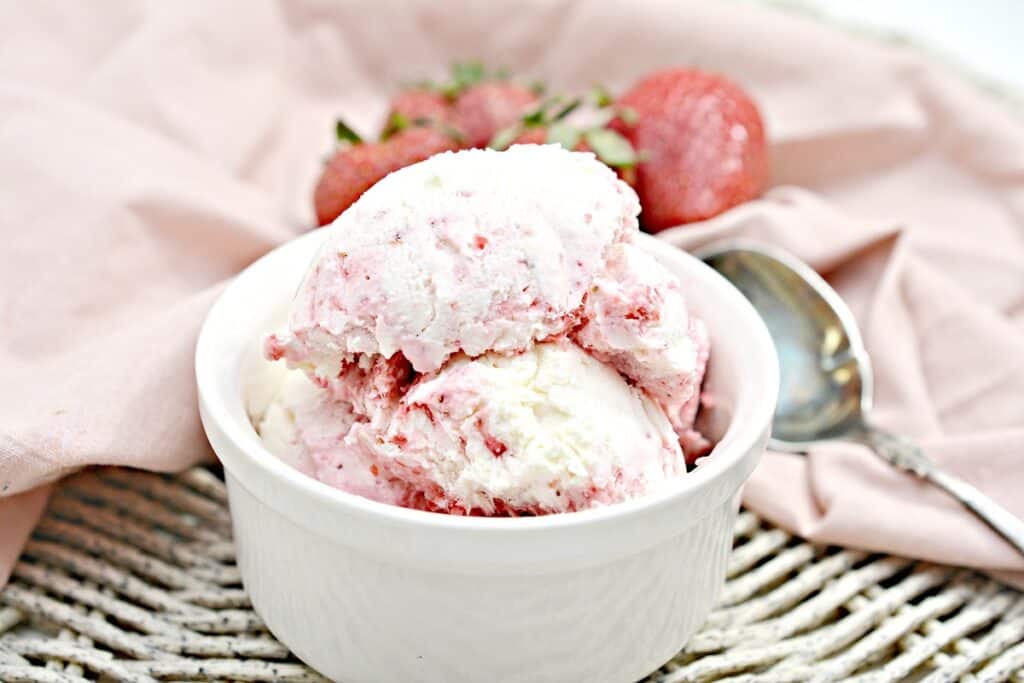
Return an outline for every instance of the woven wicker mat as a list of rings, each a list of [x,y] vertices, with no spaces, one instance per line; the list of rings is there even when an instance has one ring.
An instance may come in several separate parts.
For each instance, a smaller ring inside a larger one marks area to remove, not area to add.
[[[294,657],[265,630],[249,604],[235,567],[224,483],[212,472],[198,468],[173,477],[119,469],[94,469],[75,476],[61,486],[0,598],[0,681],[155,681],[178,680],[323,681]],[[649,681],[891,681],[908,680],[1024,683],[1024,595],[972,572],[857,551],[807,544],[745,512],[738,519],[728,581],[718,608],[678,657],[650,677]]]

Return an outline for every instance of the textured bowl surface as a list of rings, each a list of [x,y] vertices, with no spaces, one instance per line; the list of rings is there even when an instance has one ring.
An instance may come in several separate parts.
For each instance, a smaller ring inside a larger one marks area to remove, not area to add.
[[[241,373],[256,338],[269,327],[272,312],[285,307],[325,233],[318,230],[276,249],[242,272],[211,309],[197,344],[196,369],[202,417],[209,440],[226,468],[234,530],[243,579],[255,607],[274,634],[304,660],[332,679],[349,682],[389,680],[446,681],[632,681],[657,667],[678,651],[707,615],[723,583],[739,489],[760,458],[767,440],[778,384],[776,359],[768,333],[752,308],[731,285],[696,259],[654,238],[641,235],[641,245],[681,277],[694,311],[708,322],[713,353],[706,385],[716,402],[701,426],[719,441],[711,457],[664,492],[606,508],[546,517],[502,519],[454,517],[388,506],[337,491],[286,466],[265,449],[246,417]]]

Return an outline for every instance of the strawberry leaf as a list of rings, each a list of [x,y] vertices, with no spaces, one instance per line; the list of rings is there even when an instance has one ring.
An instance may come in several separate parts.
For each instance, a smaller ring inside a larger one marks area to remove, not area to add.
[[[475,61],[470,62],[459,62],[453,63],[451,68],[453,84],[456,90],[461,91],[484,80],[486,76],[486,71],[484,66],[481,62]]]
[[[395,134],[410,126],[410,122],[406,116],[396,111],[391,114],[381,134],[381,140],[386,140]],[[412,123],[415,125],[421,125],[414,122]]]
[[[614,99],[608,90],[604,86],[597,84],[592,87],[590,92],[590,96],[594,103],[599,108],[603,108],[609,106],[613,103]]]
[[[574,98],[567,103],[554,114],[551,119],[554,123],[560,121],[566,117],[578,108],[582,104],[582,100],[579,98]]]
[[[588,121],[589,126],[588,127],[593,129],[604,128],[615,118],[616,112],[611,108],[604,108],[595,112],[593,118]]]
[[[361,144],[363,141],[359,135],[341,119],[337,119],[335,126],[335,134],[338,141],[348,143],[355,145]]]
[[[638,115],[635,109],[628,107],[618,107],[618,115],[622,122],[629,126],[634,126],[638,119]]]
[[[551,125],[548,129],[546,138],[546,142],[560,145],[567,150],[571,150],[575,149],[579,142],[581,137],[581,132],[576,128],[566,123],[558,122]]]
[[[462,92],[462,89],[457,86],[452,82],[448,82],[440,85],[438,91],[449,103],[454,102]]]
[[[500,151],[508,148],[517,137],[522,133],[523,127],[521,124],[515,124],[500,130],[494,135],[488,144],[488,147]]]
[[[545,100],[535,108],[527,112],[521,119],[522,125],[528,128],[539,126],[545,124],[548,118],[547,109],[551,104],[551,100]]]
[[[600,160],[610,166],[630,166],[637,163],[637,155],[632,145],[625,137],[610,129],[596,129],[585,132],[584,137],[587,144],[595,153]]]

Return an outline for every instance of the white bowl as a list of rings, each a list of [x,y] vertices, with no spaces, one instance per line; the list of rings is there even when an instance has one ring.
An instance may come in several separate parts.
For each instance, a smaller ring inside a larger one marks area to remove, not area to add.
[[[713,352],[706,386],[716,402],[703,427],[719,441],[711,457],[664,492],[606,508],[532,518],[487,518],[448,516],[385,505],[336,490],[289,467],[265,449],[247,417],[242,392],[242,360],[275,311],[286,305],[326,231],[316,231],[274,250],[250,266],[230,284],[208,314],[197,344],[196,367],[201,415],[208,438],[225,467],[239,566],[254,606],[273,633],[307,663],[333,679],[343,681],[633,681],[658,667],[678,652],[708,614],[724,582],[740,488],[760,458],[766,444],[778,386],[777,360],[767,330],[742,294],[698,260],[654,238],[641,235],[640,244],[682,278],[693,309],[708,323]]]

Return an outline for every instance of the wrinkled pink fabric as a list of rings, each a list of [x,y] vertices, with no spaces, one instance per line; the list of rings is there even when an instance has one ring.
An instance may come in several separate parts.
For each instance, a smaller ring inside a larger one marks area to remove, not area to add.
[[[335,114],[368,133],[381,121],[391,84],[413,77],[439,75],[453,58],[480,57],[563,87],[602,81],[617,90],[658,65],[695,64],[730,74],[752,91],[768,121],[776,186],[767,197],[708,222],[663,235],[678,246],[694,246],[724,235],[744,234],[783,245],[824,272],[846,297],[862,325],[877,372],[877,421],[916,438],[935,459],[1024,517],[1024,191],[1024,122],[970,85],[908,52],[861,41],[801,17],[729,3],[538,3],[526,14],[519,3],[171,3],[149,5],[125,0],[96,6],[70,3],[9,3],[0,8],[0,210],[4,233],[0,256],[0,475],[0,572],[3,580],[42,506],[45,483],[86,464],[106,462],[170,472],[210,456],[197,417],[192,368],[193,344],[204,313],[226,279],[254,258],[314,224],[309,195],[331,142]],[[859,448],[834,445],[806,458],[769,454],[746,489],[746,503],[773,521],[813,539],[1005,572],[1024,572],[1024,559],[946,496],[886,467]]]

